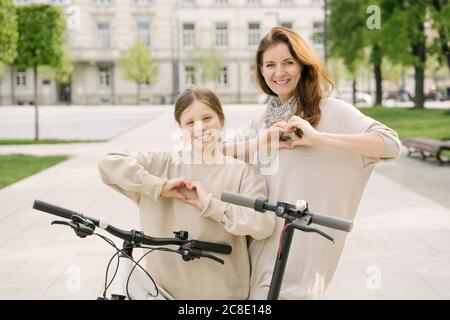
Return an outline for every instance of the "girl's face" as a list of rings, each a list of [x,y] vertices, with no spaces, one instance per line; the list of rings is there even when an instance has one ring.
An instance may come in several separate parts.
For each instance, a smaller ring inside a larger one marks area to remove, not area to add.
[[[301,67],[299,62],[292,56],[286,43],[278,42],[263,52],[261,71],[266,83],[273,92],[284,102],[288,100],[293,95],[301,75]]]
[[[180,117],[180,125],[181,129],[189,134],[189,138],[192,144],[197,144],[203,146],[216,141],[220,137],[222,129],[222,123],[217,113],[207,105],[195,99],[194,102],[187,108],[183,111]]]

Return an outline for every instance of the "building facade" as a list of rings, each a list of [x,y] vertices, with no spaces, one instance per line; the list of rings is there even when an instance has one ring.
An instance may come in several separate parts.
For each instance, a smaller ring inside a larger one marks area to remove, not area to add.
[[[163,104],[172,103],[177,95],[190,84],[204,85],[214,90],[224,103],[255,103],[260,94],[255,81],[255,54],[259,41],[273,26],[282,25],[297,30],[323,57],[323,44],[312,35],[323,30],[323,0],[43,0],[15,0],[16,5],[43,2],[61,6],[65,13],[67,21],[67,41],[75,67],[69,85],[59,85],[42,70],[39,79],[39,104],[61,104],[91,105],[102,104],[137,104],[137,84],[125,78],[119,64],[122,55],[137,41],[148,47],[156,64],[157,75],[152,83],[141,86],[140,104]],[[5,67],[0,84],[0,104],[30,104],[33,99],[33,76],[31,70]],[[202,79],[201,55],[211,47],[223,63],[223,67],[215,80]]]

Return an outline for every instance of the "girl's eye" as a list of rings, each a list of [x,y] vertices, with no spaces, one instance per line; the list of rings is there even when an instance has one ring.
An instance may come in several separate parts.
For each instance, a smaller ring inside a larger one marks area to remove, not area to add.
[[[210,120],[212,118],[210,117],[205,117],[204,120]]]

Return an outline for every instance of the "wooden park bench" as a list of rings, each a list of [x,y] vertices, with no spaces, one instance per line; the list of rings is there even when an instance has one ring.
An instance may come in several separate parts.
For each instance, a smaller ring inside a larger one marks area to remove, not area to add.
[[[442,152],[445,150],[450,150],[450,140],[445,141],[429,138],[424,138],[418,137],[416,138],[405,138],[402,142],[407,148],[408,152],[408,156],[410,156],[414,153],[420,153],[423,160],[432,157],[437,159],[440,164],[445,164],[449,162],[449,158],[442,156]]]

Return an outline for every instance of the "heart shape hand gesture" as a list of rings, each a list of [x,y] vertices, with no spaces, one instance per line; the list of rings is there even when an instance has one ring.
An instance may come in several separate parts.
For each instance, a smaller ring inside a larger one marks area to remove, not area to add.
[[[184,177],[178,177],[180,178],[169,179],[164,185],[161,192],[161,197],[172,198],[177,198],[188,204],[194,205],[200,209],[203,210],[207,203],[209,194],[207,189],[198,181],[191,182],[188,178]],[[179,190],[185,188],[196,193],[196,197],[189,198]]]

